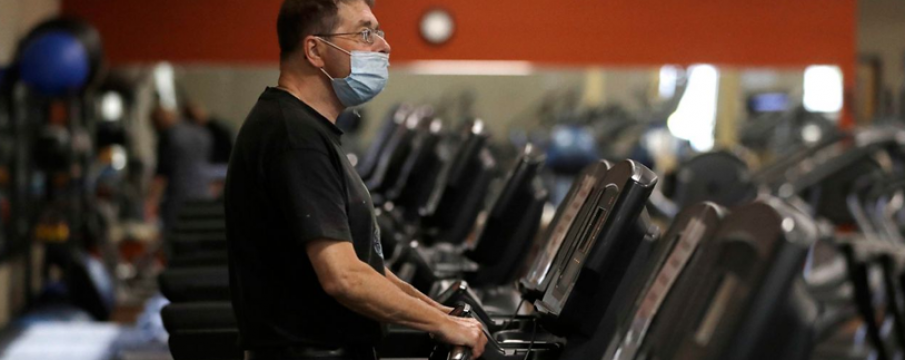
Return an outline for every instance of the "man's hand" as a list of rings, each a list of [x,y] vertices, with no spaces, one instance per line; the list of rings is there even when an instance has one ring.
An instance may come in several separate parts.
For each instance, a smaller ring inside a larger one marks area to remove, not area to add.
[[[474,354],[482,353],[486,342],[481,325],[473,319],[460,319],[449,316],[444,306],[440,305],[403,282],[388,272],[386,276],[380,274],[369,265],[359,260],[350,242],[327,240],[315,240],[307,244],[306,249],[321,286],[327,294],[344,306],[358,313],[380,322],[397,324],[434,334],[442,341],[472,348]]]
[[[451,313],[454,309],[455,308],[450,307],[437,303],[436,303],[435,307],[442,312],[447,314]]]
[[[482,325],[476,320],[472,318],[465,318],[450,316],[448,324],[442,327],[439,333],[436,334],[437,340],[452,345],[469,347],[472,351],[472,359],[479,359],[484,352],[487,341]]]

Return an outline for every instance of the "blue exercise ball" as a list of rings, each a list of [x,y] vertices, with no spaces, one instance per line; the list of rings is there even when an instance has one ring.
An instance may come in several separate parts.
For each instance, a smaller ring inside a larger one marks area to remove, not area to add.
[[[25,45],[21,54],[20,61],[21,79],[36,91],[49,96],[59,96],[80,91],[87,84],[91,70],[91,61],[88,51],[76,37],[64,31],[49,31],[35,38]]]

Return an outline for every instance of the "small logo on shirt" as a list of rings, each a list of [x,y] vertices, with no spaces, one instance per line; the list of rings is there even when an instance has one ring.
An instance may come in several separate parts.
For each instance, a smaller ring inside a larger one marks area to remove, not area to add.
[[[377,254],[383,259],[385,259],[384,256],[382,248],[381,239],[381,234],[379,226],[378,227],[375,223],[374,230],[372,240],[374,249]]]

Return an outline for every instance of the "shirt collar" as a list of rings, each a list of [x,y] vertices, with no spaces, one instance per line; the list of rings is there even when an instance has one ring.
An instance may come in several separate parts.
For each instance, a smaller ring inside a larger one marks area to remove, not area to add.
[[[306,103],[294,95],[283,89],[276,87],[269,87],[266,89],[287,95],[292,99],[296,101],[307,111],[317,119],[332,132],[339,136],[343,135],[345,133],[331,121],[330,121],[320,113],[311,107]]]

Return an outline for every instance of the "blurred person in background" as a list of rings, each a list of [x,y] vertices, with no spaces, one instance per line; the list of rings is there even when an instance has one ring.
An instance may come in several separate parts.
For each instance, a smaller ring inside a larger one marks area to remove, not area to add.
[[[222,193],[222,191],[225,181],[228,164],[234,141],[234,134],[230,126],[223,120],[213,116],[199,103],[189,100],[183,108],[183,113],[186,119],[208,132],[212,141],[212,147],[210,157],[211,166],[208,167],[208,178],[210,182],[210,186],[209,190],[212,197],[219,197]]]
[[[158,136],[157,153],[157,165],[154,178],[150,186],[149,197],[146,203],[146,214],[151,218],[159,218],[163,223],[164,231],[168,230],[173,224],[177,210],[186,200],[210,198],[209,179],[209,168],[213,142],[209,133],[203,128],[181,119],[176,111],[159,106],[152,111],[151,120]]]
[[[201,104],[189,100],[183,108],[185,118],[207,130],[212,138],[213,143],[210,162],[214,164],[227,164],[233,147],[234,139],[234,134],[232,128],[223,120],[211,115]]]

